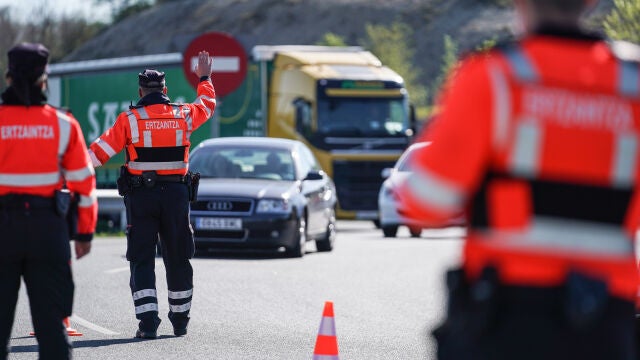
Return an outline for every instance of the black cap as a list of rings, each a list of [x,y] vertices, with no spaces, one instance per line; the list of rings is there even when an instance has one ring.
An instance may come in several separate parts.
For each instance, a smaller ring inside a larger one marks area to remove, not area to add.
[[[46,72],[49,55],[49,51],[44,45],[37,43],[21,43],[16,45],[8,51],[8,70],[7,74],[15,78],[23,77],[31,82],[35,82],[40,76]]]
[[[165,73],[154,69],[147,69],[142,72],[138,74],[139,80],[139,86],[146,88],[161,88],[165,87]]]

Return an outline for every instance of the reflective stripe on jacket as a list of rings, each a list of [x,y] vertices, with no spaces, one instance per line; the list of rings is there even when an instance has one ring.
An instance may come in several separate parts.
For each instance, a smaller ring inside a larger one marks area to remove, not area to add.
[[[88,154],[85,141],[78,122],[71,114],[48,105],[38,106],[0,105],[0,195],[13,194],[25,194],[52,197],[56,189],[61,189],[64,181],[69,190],[80,195],[78,227],[78,234],[89,235],[94,233],[97,221],[97,199],[95,193],[96,181],[93,167]]]
[[[138,175],[145,171],[155,171],[161,175],[186,174],[188,167],[188,157],[191,134],[211,117],[216,106],[215,91],[210,79],[199,83],[197,92],[198,96],[194,103],[178,105],[174,104],[155,104],[134,108],[119,115],[114,125],[95,141],[91,145],[91,155],[94,165],[98,166],[103,164],[126,147],[127,157],[127,166],[129,173]]]
[[[463,208],[467,208],[470,231],[465,247],[463,263],[468,275],[473,278],[488,264],[498,267],[503,281],[514,284],[544,286],[558,285],[572,268],[607,280],[611,292],[628,299],[636,298],[637,274],[634,258],[633,236],[640,220],[640,201],[636,192],[640,155],[640,72],[638,64],[617,59],[605,42],[545,36],[533,36],[517,43],[466,59],[446,86],[442,109],[426,136],[433,144],[416,155],[415,171],[401,193],[404,213],[437,223]]]

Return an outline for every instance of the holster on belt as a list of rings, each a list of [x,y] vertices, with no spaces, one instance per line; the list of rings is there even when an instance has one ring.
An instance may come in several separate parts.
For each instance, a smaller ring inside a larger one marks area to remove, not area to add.
[[[117,180],[117,186],[118,192],[120,196],[123,196],[128,193],[131,189],[130,176],[128,172],[126,167],[124,165],[120,167],[120,175]]]
[[[199,172],[193,173],[189,171],[186,176],[186,179],[189,191],[189,201],[192,202],[196,200],[197,196],[200,178],[201,176]]]
[[[71,205],[71,192],[67,189],[62,189],[54,191],[54,200],[55,210],[58,215],[62,217],[66,217],[68,212]]]
[[[587,330],[595,326],[602,320],[610,298],[608,291],[606,282],[598,278],[592,277],[576,272],[570,272],[567,277],[565,288],[564,301],[566,321],[569,326],[577,330]]]
[[[146,171],[142,173],[142,183],[145,187],[150,188],[156,187],[155,186],[158,177],[157,173],[154,171]]]

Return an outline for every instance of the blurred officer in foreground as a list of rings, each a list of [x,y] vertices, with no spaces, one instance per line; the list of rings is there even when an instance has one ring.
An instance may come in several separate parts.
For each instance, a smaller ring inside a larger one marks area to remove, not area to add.
[[[635,45],[609,42],[579,29],[579,18],[596,2],[592,0],[514,0],[516,12],[526,34],[519,40],[464,59],[445,87],[438,119],[421,138],[433,141],[431,146],[416,154],[415,173],[408,179],[402,192],[403,210],[412,216],[438,223],[466,207],[469,229],[460,269],[447,273],[449,296],[447,320],[434,332],[438,345],[438,359],[634,359],[634,303],[638,289],[633,237],[640,218],[640,199],[636,191],[638,179],[640,112],[640,72]]]
[[[94,166],[101,166],[121,150],[126,148],[126,163],[121,169],[121,175],[118,181],[118,191],[123,195],[127,213],[127,258],[130,262],[130,286],[139,326],[135,336],[139,338],[156,338],[160,322],[154,272],[156,243],[160,239],[168,286],[169,318],[176,336],[186,335],[193,290],[193,271],[189,260],[194,254],[193,235],[189,220],[189,201],[194,199],[197,190],[198,174],[188,173],[188,158],[191,134],[212,116],[216,104],[214,88],[210,79],[212,60],[207,52],[199,52],[196,74],[200,77],[196,101],[192,104],[172,104],[166,94],[165,74],[156,70],[148,69],[138,75],[140,100],[130,110],[119,115],[114,125],[96,140],[90,147],[90,153]]]
[[[40,359],[67,359],[71,357],[71,349],[63,319],[71,315],[74,287],[71,270],[70,233],[74,233],[75,252],[78,259],[89,253],[97,219],[97,203],[95,195],[95,175],[79,124],[69,112],[57,109],[46,104],[46,95],[48,51],[42,44],[21,43],[9,50],[6,78],[9,86],[3,94],[0,109],[0,245],[0,339],[0,359],[6,358],[20,284],[22,276],[27,288],[34,329],[39,345]],[[64,183],[69,190],[79,195],[77,229],[68,229],[66,215],[70,206],[70,193],[62,190]]]

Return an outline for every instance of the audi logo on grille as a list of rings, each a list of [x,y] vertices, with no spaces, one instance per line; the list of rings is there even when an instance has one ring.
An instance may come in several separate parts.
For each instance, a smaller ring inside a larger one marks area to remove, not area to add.
[[[207,203],[207,209],[213,211],[230,211],[234,208],[232,202],[228,201],[212,201]]]

